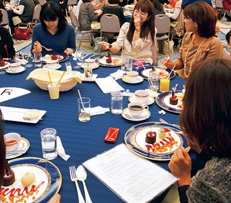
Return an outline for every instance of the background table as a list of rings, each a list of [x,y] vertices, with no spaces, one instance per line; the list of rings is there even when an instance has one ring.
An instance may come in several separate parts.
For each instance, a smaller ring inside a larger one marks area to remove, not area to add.
[[[25,79],[34,68],[34,65],[30,68],[27,68],[25,72],[13,75],[5,73],[0,75],[0,87],[20,87],[31,91],[31,93],[17,98],[0,103],[0,105],[13,107],[46,110],[47,112],[41,121],[36,124],[21,123],[5,121],[5,133],[12,132],[18,132],[23,137],[29,140],[30,144],[30,149],[21,157],[42,157],[40,134],[41,130],[48,127],[55,128],[62,141],[67,154],[71,155],[70,159],[66,161],[59,157],[51,161],[60,169],[63,178],[62,185],[60,192],[62,198],[61,202],[77,202],[77,197],[75,185],[70,179],[69,172],[69,166],[73,165],[77,166],[96,155],[108,150],[117,145],[124,142],[124,136],[127,130],[134,125],[140,123],[126,120],[120,115],[115,115],[109,112],[102,115],[92,116],[90,122],[82,123],[78,121],[77,114],[77,104],[78,94],[77,90],[79,89],[83,97],[91,97],[91,107],[99,106],[106,107],[110,107],[110,94],[103,94],[95,82],[85,82],[78,84],[71,90],[67,92],[61,92],[59,100],[51,100],[47,91],[42,90],[37,87],[32,79],[28,80]],[[88,171],[88,177],[86,182],[89,192],[94,203],[110,202],[111,203],[119,203],[123,201]],[[152,117],[142,122],[159,121],[160,117],[171,123],[177,124],[179,115],[168,112],[164,115],[157,114],[161,110],[154,102],[149,108]],[[104,137],[109,127],[115,127],[120,129],[119,135],[115,144],[104,143]],[[146,89],[149,83],[145,80],[139,84],[129,84],[125,83],[121,80],[116,80],[125,90],[128,89],[132,92],[138,89]],[[114,72],[117,71],[118,67],[99,67],[98,69],[94,69],[93,73],[98,74],[98,77],[105,77]],[[182,85],[186,82],[177,76],[171,82],[171,87],[175,87],[175,84],[179,84],[178,89],[182,89]],[[168,162],[162,162],[152,161],[168,170],[167,166]],[[123,105],[127,108],[128,101],[128,97],[124,96]],[[76,65],[71,56],[69,60],[73,67]],[[65,70],[65,64],[61,62],[62,66],[61,70]],[[83,190],[82,183],[78,182],[83,194]],[[72,70],[77,70],[83,73],[83,69],[74,69]],[[162,202],[157,199],[153,202]]]

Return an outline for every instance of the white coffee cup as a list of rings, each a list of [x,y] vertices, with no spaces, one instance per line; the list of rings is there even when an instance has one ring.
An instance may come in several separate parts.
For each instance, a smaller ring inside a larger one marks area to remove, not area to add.
[[[128,104],[128,108],[129,112],[132,116],[138,116],[142,114],[145,109],[148,109],[148,106],[144,105],[141,103],[136,102],[132,102]]]
[[[141,102],[142,103],[147,101],[149,97],[149,93],[147,91],[143,90],[136,90],[135,93],[135,97],[137,101],[137,102]]]
[[[6,152],[9,152],[14,151],[18,149],[20,145],[19,145],[21,138],[20,134],[19,134],[15,132],[11,132],[11,133],[4,134],[4,140],[6,148]]]
[[[137,80],[138,78],[138,72],[134,71],[130,71],[126,73],[127,79],[131,82],[133,82]]]
[[[9,65],[10,69],[12,72],[16,72],[20,69],[21,63],[17,62],[16,63],[12,63]]]

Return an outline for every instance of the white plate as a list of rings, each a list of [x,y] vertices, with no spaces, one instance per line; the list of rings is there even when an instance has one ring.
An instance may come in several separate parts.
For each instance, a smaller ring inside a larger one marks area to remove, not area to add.
[[[0,66],[0,70],[2,70],[8,68],[9,64],[9,62],[3,62],[6,64],[4,66]]]
[[[149,96],[148,100],[144,103],[147,105],[150,105],[154,103],[155,99],[153,98],[155,97]],[[132,95],[128,98],[129,102],[139,102],[136,98],[134,94]]]
[[[137,77],[137,80],[133,81],[129,81],[129,80],[125,74],[122,78],[123,81],[130,84],[137,84],[143,82],[144,78],[140,76]]]
[[[27,152],[30,146],[30,145],[29,141],[25,138],[22,137],[19,143],[22,143],[23,145],[23,147],[14,151],[10,152],[6,152],[6,159],[10,159],[18,157]]]
[[[61,68],[61,65],[59,64],[51,65],[47,65],[47,64],[42,67],[44,68],[56,70]]]
[[[23,122],[28,123],[34,123],[34,124],[38,122],[43,116],[46,112],[45,110],[39,110],[40,114],[37,118],[38,119],[27,120],[29,119],[24,119],[24,116],[26,112],[30,110],[31,109],[18,108],[2,106],[0,106],[3,116],[4,120],[7,121]]]
[[[157,68],[155,68],[155,70],[157,74],[158,76],[159,74],[159,78],[167,78],[169,76],[169,72],[165,70]],[[148,68],[150,69],[144,69],[142,72],[142,76],[143,74],[146,78],[147,77],[149,76],[149,72],[153,69]]]
[[[117,57],[111,56],[112,60],[112,63],[108,63],[106,62],[107,56],[105,56],[99,60],[99,63],[104,66],[112,67],[121,66],[122,64],[122,60],[121,59]]]
[[[13,71],[9,68],[8,67],[5,71],[10,74],[17,74],[25,71],[27,69],[25,67],[21,66],[16,70],[18,71]]]
[[[123,109],[122,114],[121,114],[123,118],[124,118],[131,121],[141,121],[145,120],[149,118],[151,114],[149,110],[145,109],[142,114],[138,116],[134,116],[132,117],[130,113],[128,108],[124,108],[126,109]]]

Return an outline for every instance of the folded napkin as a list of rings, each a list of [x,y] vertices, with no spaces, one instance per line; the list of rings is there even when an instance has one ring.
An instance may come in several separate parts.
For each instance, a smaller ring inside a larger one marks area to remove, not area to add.
[[[100,106],[96,106],[98,107],[92,107],[90,110],[90,115],[92,116],[96,115],[105,114],[105,113],[110,111],[110,109],[108,108],[104,108]]]
[[[59,136],[57,136],[57,151],[58,155],[66,161],[70,158],[70,157],[71,156],[66,154],[62,144],[61,140]]]
[[[96,78],[95,82],[96,82],[99,87],[103,92],[103,93],[107,94],[105,93],[111,93],[113,91],[124,91],[124,88],[119,85],[113,78],[114,77],[109,76],[105,78]]]
[[[110,74],[115,80],[120,79],[121,79],[126,72],[119,69],[115,72]]]

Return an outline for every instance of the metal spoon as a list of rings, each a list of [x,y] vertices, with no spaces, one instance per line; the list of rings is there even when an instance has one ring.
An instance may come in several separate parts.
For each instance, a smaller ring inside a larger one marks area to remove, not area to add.
[[[46,46],[40,45],[47,51],[52,51],[53,49],[45,47]]]
[[[92,201],[89,194],[86,186],[85,181],[87,177],[87,175],[86,171],[82,165],[79,165],[76,171],[77,176],[78,180],[82,181],[84,189],[85,196],[86,202],[87,203],[92,203]]]

